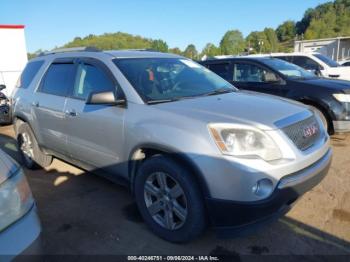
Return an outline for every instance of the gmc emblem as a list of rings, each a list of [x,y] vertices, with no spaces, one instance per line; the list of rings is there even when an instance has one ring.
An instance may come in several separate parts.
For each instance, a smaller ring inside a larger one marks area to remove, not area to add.
[[[303,128],[303,136],[304,138],[308,138],[315,135],[318,131],[318,127],[316,123],[314,123],[310,125]]]

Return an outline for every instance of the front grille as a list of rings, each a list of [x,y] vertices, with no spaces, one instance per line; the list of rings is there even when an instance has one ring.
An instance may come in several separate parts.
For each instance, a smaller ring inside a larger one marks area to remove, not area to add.
[[[311,116],[311,117],[283,128],[282,129],[285,134],[290,138],[297,147],[299,149],[303,151],[314,145],[316,141],[320,138],[321,134],[320,126],[318,122],[314,116]]]

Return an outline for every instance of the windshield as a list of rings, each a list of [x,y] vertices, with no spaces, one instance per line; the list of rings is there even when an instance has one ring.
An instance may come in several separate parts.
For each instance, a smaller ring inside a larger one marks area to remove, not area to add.
[[[167,102],[192,97],[217,94],[236,91],[236,90],[231,84],[202,66],[190,60],[183,58],[127,58],[123,59],[116,59],[113,61],[142,98],[146,103]]]
[[[314,54],[315,58],[316,57],[322,61],[326,64],[331,67],[337,67],[340,65],[335,61],[333,60],[328,57],[321,54]]]
[[[294,64],[287,62],[286,61],[274,58],[268,58],[270,59],[265,59],[263,62],[275,70],[279,72],[288,78],[295,79],[307,79],[314,78],[317,76],[316,75],[308,71],[307,71],[300,67]]]

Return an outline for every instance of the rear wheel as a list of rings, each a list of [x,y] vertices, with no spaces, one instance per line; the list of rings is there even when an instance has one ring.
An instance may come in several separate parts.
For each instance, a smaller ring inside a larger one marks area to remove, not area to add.
[[[198,236],[204,230],[206,223],[203,200],[198,187],[192,177],[192,174],[184,167],[168,157],[160,155],[156,155],[146,160],[141,166],[138,171],[135,182],[135,194],[137,203],[141,214],[148,225],[155,234],[168,241],[175,242],[186,242],[191,240]]]
[[[16,128],[17,132],[17,137],[18,149],[21,155],[22,160],[25,166],[29,169],[35,169],[39,167],[46,167],[50,165],[52,161],[52,156],[44,154],[39,147],[35,137],[31,129],[27,123],[23,122]]]

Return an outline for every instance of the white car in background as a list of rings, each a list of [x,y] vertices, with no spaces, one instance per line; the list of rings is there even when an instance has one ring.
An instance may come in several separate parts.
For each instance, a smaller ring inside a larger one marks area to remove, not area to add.
[[[343,60],[338,63],[342,66],[346,66],[350,67],[350,61],[348,58],[347,60]]]
[[[319,53],[301,53],[296,52],[292,53],[276,53],[260,55],[258,56],[270,56],[281,59],[286,61],[297,65],[307,70],[315,73],[316,75],[328,78],[344,80],[350,80],[350,67],[340,65],[335,61],[324,55]]]

